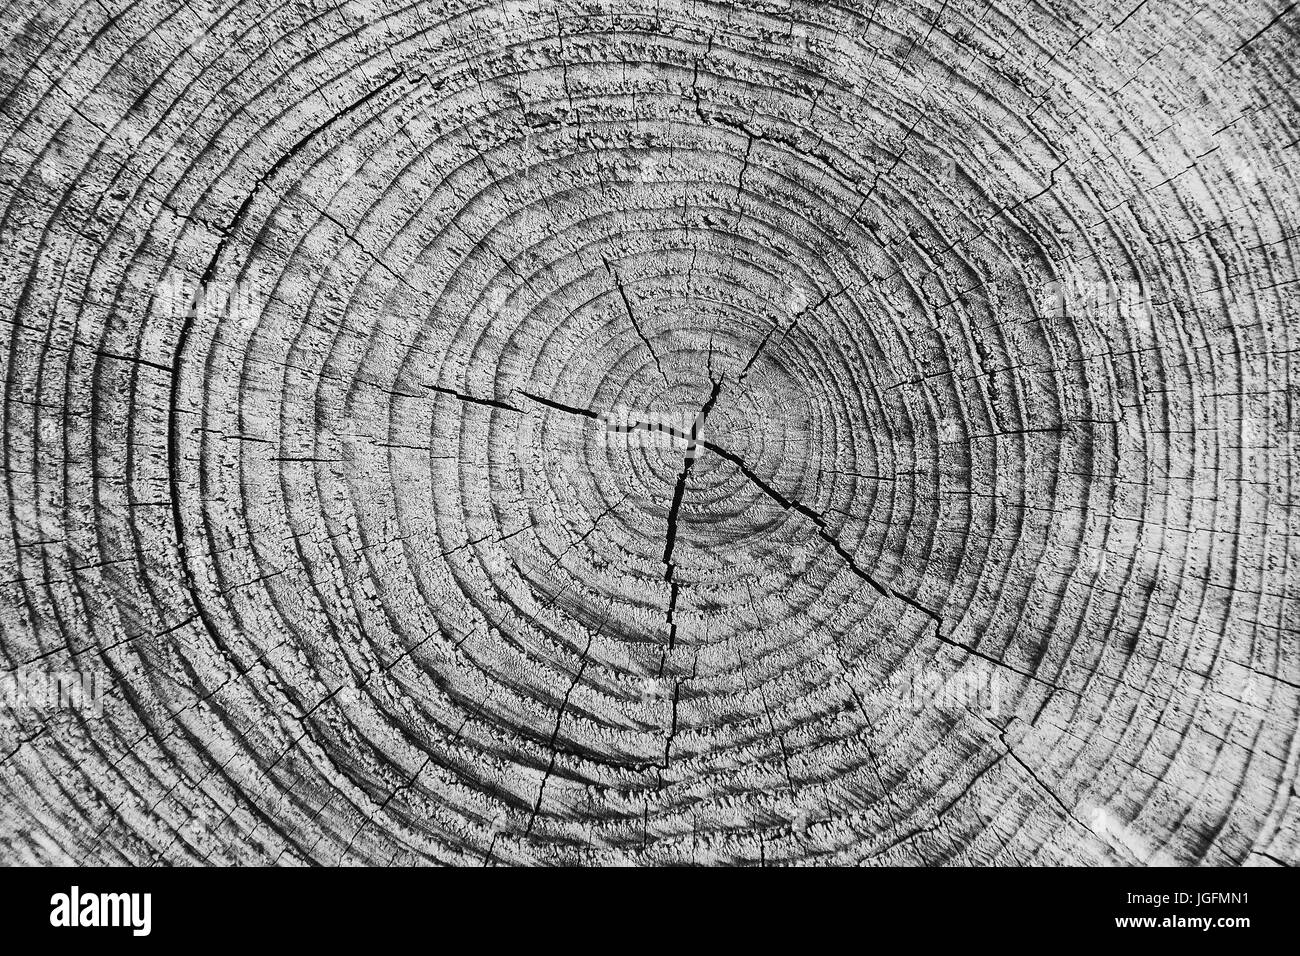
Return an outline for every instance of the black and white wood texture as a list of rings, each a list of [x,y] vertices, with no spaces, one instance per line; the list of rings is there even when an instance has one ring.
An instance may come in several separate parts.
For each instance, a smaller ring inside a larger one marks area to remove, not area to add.
[[[1300,860],[1300,498],[1297,494],[1300,12],[1292,2],[865,0],[861,2],[235,0],[11,0],[0,17],[0,308],[4,371],[0,529],[0,862],[132,864],[1293,864]],[[65,700],[31,691],[53,675],[89,677],[92,692]]]

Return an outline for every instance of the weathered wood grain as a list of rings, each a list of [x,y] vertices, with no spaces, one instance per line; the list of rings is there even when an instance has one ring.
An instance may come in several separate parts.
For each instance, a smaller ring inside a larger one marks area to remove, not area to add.
[[[0,528],[0,861],[115,863],[1119,863],[1295,864],[1300,857],[1297,458],[1297,16],[1283,3],[715,2],[74,2],[15,0],[0,17],[0,298],[5,376]]]

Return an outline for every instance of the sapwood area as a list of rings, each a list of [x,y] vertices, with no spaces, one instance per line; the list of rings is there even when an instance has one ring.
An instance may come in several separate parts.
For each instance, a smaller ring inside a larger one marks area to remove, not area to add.
[[[1297,12],[1294,4],[1157,2],[542,0],[513,2],[15,0],[0,18],[0,336],[5,341],[0,537],[0,862],[491,864],[1293,864],[1300,860],[1297,458]]]

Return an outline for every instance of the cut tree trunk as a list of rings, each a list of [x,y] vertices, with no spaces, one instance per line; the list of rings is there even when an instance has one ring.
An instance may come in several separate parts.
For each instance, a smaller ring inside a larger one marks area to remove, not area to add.
[[[1020,7],[982,0],[858,3],[606,2],[206,4],[16,0],[0,21],[4,383],[0,555],[0,863],[478,863],[1293,864],[1300,860],[1297,431],[1297,73],[1300,13],[1279,1],[1180,7],[1131,1]]]

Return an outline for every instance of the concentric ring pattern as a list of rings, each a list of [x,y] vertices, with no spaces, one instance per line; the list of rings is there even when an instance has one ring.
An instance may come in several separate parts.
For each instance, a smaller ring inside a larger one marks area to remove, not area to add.
[[[1297,15],[1282,4],[907,2],[416,2],[17,3],[3,14],[3,515],[0,526],[2,661],[10,697],[0,734],[0,859],[119,863],[1295,863],[1299,859],[1296,457]],[[93,676],[72,699],[31,692],[53,675]]]

